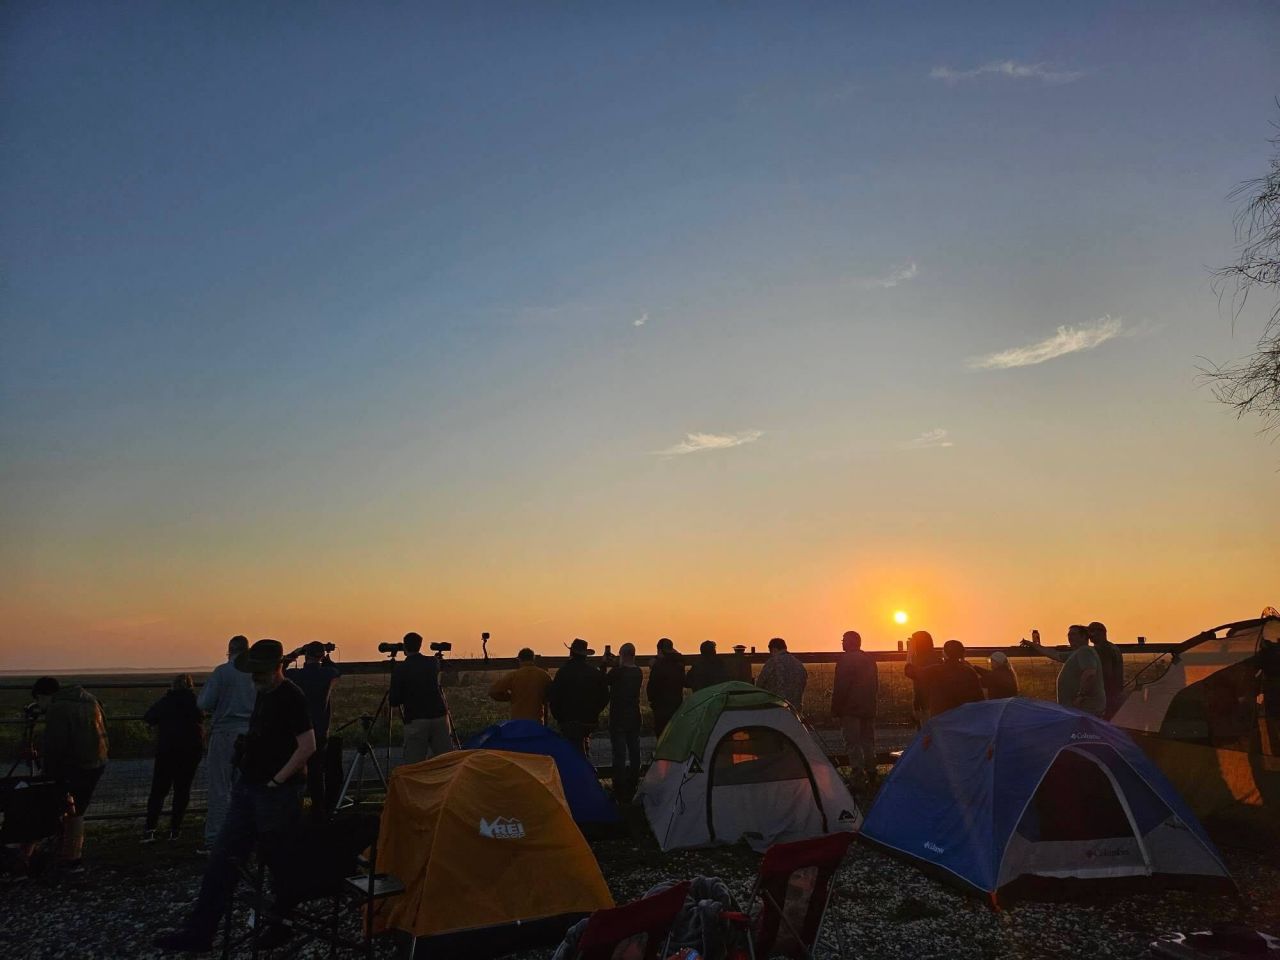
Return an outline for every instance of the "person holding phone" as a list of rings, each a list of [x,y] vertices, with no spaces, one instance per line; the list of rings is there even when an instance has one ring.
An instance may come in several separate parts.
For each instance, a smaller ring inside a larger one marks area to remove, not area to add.
[[[1077,623],[1068,629],[1069,651],[1046,648],[1041,644],[1039,630],[1033,630],[1031,641],[1023,640],[1022,644],[1033,648],[1041,655],[1063,664],[1056,681],[1056,698],[1060,705],[1077,709],[1101,718],[1105,717],[1107,705],[1101,662],[1095,650],[1089,646],[1088,628]]]

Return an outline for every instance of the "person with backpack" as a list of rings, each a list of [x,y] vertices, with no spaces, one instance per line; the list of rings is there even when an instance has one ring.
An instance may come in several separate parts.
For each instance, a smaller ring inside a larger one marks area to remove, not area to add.
[[[197,703],[190,674],[180,674],[174,678],[170,689],[145,712],[144,721],[157,731],[157,743],[142,843],[154,843],[164,801],[171,789],[173,796],[168,839],[174,840],[178,838],[190,796],[191,786],[204,749],[204,731],[203,714]]]

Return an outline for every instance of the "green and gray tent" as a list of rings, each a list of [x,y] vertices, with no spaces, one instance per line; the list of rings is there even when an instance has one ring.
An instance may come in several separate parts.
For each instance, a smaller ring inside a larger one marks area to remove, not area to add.
[[[657,746],[654,759],[640,791],[649,824],[663,850],[733,843],[743,838],[757,850],[775,843],[858,829],[862,819],[850,793],[815,738],[781,697],[746,683],[729,682],[703,689],[689,697],[673,716]]]

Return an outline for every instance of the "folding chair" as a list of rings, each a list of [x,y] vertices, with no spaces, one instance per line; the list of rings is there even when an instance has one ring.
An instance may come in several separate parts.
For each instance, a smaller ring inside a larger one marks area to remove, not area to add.
[[[575,960],[659,960],[666,957],[673,925],[684,906],[690,886],[690,881],[683,881],[661,892],[618,907],[595,911],[590,917],[578,942]]]
[[[378,817],[342,817],[328,823],[308,825],[265,840],[257,848],[256,866],[236,865],[250,885],[242,900],[252,905],[253,919],[249,933],[238,939],[232,937],[229,904],[222,956],[229,957],[234,949],[247,945],[254,958],[263,947],[259,940],[264,929],[274,925],[287,927],[293,934],[284,947],[285,957],[316,941],[329,944],[331,958],[340,950],[360,950],[367,956],[372,956],[374,915],[386,900],[403,892],[404,888],[396,879],[376,871],[376,844]],[[357,940],[343,927],[341,908],[345,904],[356,904],[362,910],[361,935]],[[272,875],[273,896],[267,896],[265,878],[268,866]],[[368,861],[361,852],[369,849]],[[365,871],[353,876],[357,868]]]
[[[853,833],[837,833],[810,839],[773,845],[766,850],[754,886],[741,913],[724,915],[725,919],[745,928],[749,955],[752,960],[782,955],[797,960],[814,960],[821,943],[826,913],[834,887],[833,878],[854,838]],[[836,957],[846,957],[842,937],[837,930]]]

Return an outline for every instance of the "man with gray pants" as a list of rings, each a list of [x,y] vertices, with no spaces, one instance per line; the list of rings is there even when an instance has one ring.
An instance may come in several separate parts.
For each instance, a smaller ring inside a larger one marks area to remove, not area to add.
[[[236,739],[247,732],[256,696],[251,675],[235,669],[234,662],[236,657],[247,650],[249,645],[246,636],[237,635],[228,642],[227,661],[215,669],[203,685],[198,698],[199,708],[210,715],[206,771],[208,782],[205,846],[211,849],[225,818],[233,781],[233,761]]]

